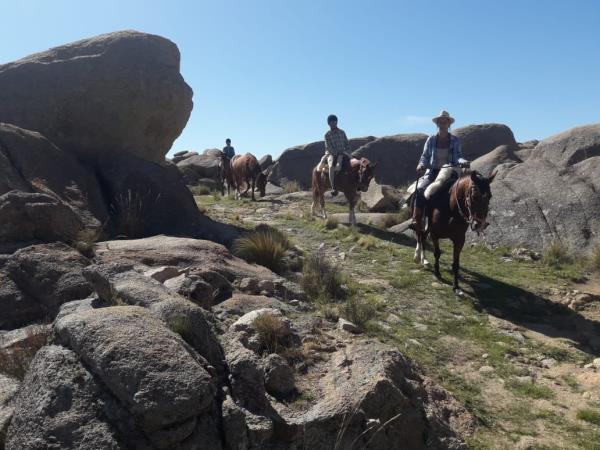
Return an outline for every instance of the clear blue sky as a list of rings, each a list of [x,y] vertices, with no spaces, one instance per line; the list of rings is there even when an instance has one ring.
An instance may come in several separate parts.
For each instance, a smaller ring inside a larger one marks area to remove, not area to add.
[[[319,140],[326,130],[325,117],[334,111],[349,136],[386,135],[407,132],[434,132],[430,117],[445,108],[457,118],[456,126],[487,122],[500,122],[510,125],[519,141],[546,137],[577,125],[600,122],[600,0],[584,0],[536,2],[532,0],[474,1],[384,1],[268,0],[222,1],[33,0],[2,1],[0,62],[6,62],[74,40],[120,29],[132,29],[162,35],[178,43],[182,56],[182,73],[194,91],[194,108],[190,121],[171,151],[220,147],[228,136],[238,151],[277,155],[288,146]]]

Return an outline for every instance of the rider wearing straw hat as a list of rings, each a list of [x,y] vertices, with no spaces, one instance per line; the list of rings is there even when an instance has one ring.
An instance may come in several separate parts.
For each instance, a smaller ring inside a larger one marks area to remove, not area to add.
[[[426,188],[435,180],[443,165],[460,165],[468,168],[469,162],[463,158],[459,138],[449,133],[450,126],[454,123],[455,119],[446,111],[441,111],[440,114],[431,120],[439,127],[437,134],[430,136],[425,143],[423,152],[416,169],[418,174],[425,174],[418,180],[413,213],[412,223],[410,227],[414,230],[423,230],[423,213],[426,201],[424,193]]]

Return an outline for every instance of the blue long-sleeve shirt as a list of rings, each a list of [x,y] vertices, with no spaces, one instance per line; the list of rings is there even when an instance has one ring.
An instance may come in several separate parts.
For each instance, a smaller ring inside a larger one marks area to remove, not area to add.
[[[418,163],[428,169],[434,168],[436,163],[437,135],[431,135],[425,143],[423,152]],[[463,158],[462,153],[461,146],[459,138],[451,134],[450,137],[450,144],[448,154],[448,159],[447,163],[452,165],[465,163],[467,160]]]

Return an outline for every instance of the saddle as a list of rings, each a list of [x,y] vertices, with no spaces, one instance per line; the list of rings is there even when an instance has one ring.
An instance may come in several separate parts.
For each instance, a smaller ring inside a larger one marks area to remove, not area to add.
[[[347,172],[347,174],[350,170],[350,164],[351,156],[346,153],[341,153],[337,158],[342,158],[341,167],[338,173]],[[321,159],[320,163],[318,164],[317,169],[320,172],[328,172],[329,166],[327,160],[327,155],[324,155]]]

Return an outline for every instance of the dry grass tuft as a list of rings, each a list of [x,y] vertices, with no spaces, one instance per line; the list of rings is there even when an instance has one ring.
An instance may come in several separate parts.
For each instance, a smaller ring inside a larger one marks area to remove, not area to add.
[[[546,249],[542,257],[542,263],[550,267],[556,268],[560,268],[565,265],[573,263],[573,258],[568,249],[564,244],[559,241],[555,241],[548,247]]]
[[[596,244],[592,250],[590,257],[589,264],[590,262],[590,268],[593,272],[600,273],[600,243]]]
[[[301,187],[297,181],[287,181],[282,186],[284,193],[288,194],[300,191],[302,190]]]
[[[329,263],[321,253],[317,253],[305,258],[304,262],[302,282],[301,283],[303,288],[310,298],[317,301],[326,302],[344,299],[347,292],[343,289],[344,279],[340,270],[335,266]]]
[[[258,334],[264,347],[268,353],[276,353],[281,345],[281,341],[284,336],[285,327],[283,322],[280,317],[270,314],[263,314],[255,319],[252,324],[252,328],[254,328]]]
[[[38,350],[47,344],[50,336],[50,331],[47,327],[37,326],[28,329],[25,340],[17,346],[8,349],[0,350],[0,372],[10,377],[23,380],[29,368],[30,364]]]
[[[332,230],[337,228],[339,224],[339,221],[335,218],[330,216],[330,217],[327,218],[325,222],[325,228],[329,230]]]
[[[365,325],[376,316],[377,310],[377,305],[371,300],[356,296],[351,296],[342,307],[342,315],[347,319],[359,327],[364,329]]]
[[[265,225],[259,225],[255,230],[239,238],[234,242],[233,251],[235,255],[244,259],[249,262],[258,264],[266,267],[277,273],[282,273],[285,269],[284,259],[286,251],[291,248],[291,244],[285,233],[272,227]]]
[[[126,192],[116,195],[110,207],[114,222],[115,232],[118,235],[130,238],[137,238],[144,237],[146,230],[145,219],[146,213],[160,199],[160,194],[153,196],[150,192],[143,194],[136,190],[128,189]]]

